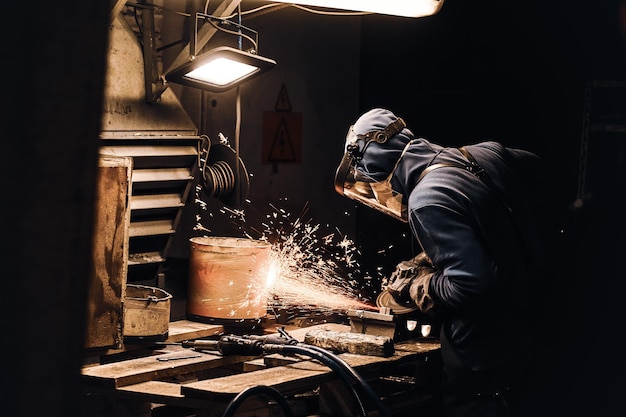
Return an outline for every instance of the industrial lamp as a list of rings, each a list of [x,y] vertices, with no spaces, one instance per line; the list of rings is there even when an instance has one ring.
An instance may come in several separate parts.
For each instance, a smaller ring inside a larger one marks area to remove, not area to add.
[[[195,25],[190,44],[191,54],[186,62],[170,71],[165,75],[165,79],[170,82],[189,86],[210,91],[219,92],[227,90],[241,83],[259,75],[274,67],[276,63],[274,60],[257,55],[256,52],[258,41],[246,35],[247,39],[253,43],[254,47],[250,52],[226,46],[217,47],[201,55],[197,55],[196,47],[197,41],[197,22],[199,18],[221,20],[215,17],[196,12]],[[241,34],[241,29],[251,30],[238,24]],[[230,26],[235,24],[229,21]]]
[[[442,7],[445,0],[301,0],[297,1],[277,0],[273,0],[282,3],[287,3],[338,9],[376,13],[408,17],[423,17],[433,15],[439,12]]]

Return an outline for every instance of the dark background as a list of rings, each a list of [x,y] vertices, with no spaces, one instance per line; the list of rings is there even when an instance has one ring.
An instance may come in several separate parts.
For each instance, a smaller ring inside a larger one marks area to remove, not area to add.
[[[595,80],[624,80],[626,76],[626,46],[624,39],[623,1],[482,2],[448,1],[436,18],[389,23],[389,18],[378,17],[364,18],[360,107],[364,110],[377,106],[387,107],[405,119],[415,134],[447,146],[456,146],[486,140],[498,140],[509,146],[525,148],[539,154],[548,165],[550,176],[545,179],[558,212],[559,243],[552,252],[549,276],[554,281],[534,288],[535,295],[545,303],[548,334],[546,363],[537,385],[545,395],[545,415],[601,415],[609,412],[618,402],[625,360],[619,343],[625,275],[620,263],[624,250],[626,183],[626,136],[623,131],[608,133],[599,126],[626,122],[626,88],[595,88],[591,90],[591,125],[586,158],[580,160],[586,87]],[[395,234],[398,248],[411,248],[401,227],[368,209],[359,209],[359,224],[368,226],[357,228],[361,242],[377,242]],[[380,255],[373,251],[364,258],[385,264]],[[395,252],[386,266],[391,269]],[[578,196],[582,180],[585,192]],[[585,172],[581,179],[581,162]]]
[[[625,359],[622,347],[624,275],[623,269],[625,193],[624,134],[597,131],[589,136],[584,195],[579,195],[585,88],[593,80],[621,80],[626,77],[623,2],[616,0],[494,1],[475,2],[448,0],[439,15],[414,21],[374,15],[362,18],[358,113],[374,106],[388,107],[407,121],[415,133],[449,147],[492,138],[539,153],[552,169],[548,180],[562,214],[563,243],[554,255],[556,287],[537,287],[536,295],[545,299],[547,311],[553,313],[549,324],[558,343],[551,344],[550,376],[541,384],[551,401],[547,410],[554,415],[608,415],[621,408]],[[3,288],[3,370],[8,374],[3,405],[15,415],[75,416],[79,402],[85,281],[89,268],[93,190],[97,161],[109,2],[33,2],[7,5],[2,27],[4,66],[9,73],[3,86],[1,121],[1,172],[5,226],[2,244]],[[356,228],[359,243],[396,241],[394,254],[372,254],[372,263],[388,265],[412,251],[406,229],[364,208],[357,208]],[[618,90],[601,92],[608,97],[592,106],[594,122],[624,122],[624,95]],[[329,160],[328,170],[334,170],[336,160]]]

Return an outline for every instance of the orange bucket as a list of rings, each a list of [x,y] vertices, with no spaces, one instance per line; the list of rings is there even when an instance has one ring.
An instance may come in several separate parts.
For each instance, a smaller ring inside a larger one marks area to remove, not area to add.
[[[270,262],[271,243],[251,239],[227,237],[196,237],[190,239],[190,261],[187,302],[187,319],[213,323],[226,324],[258,322],[267,315],[268,294],[266,286]]]

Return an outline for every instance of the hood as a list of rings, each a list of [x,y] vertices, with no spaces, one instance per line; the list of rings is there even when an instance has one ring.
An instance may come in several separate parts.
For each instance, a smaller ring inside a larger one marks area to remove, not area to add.
[[[444,148],[434,144],[423,138],[416,138],[410,129],[404,128],[401,132],[391,137],[384,143],[370,142],[365,149],[361,149],[362,157],[357,163],[356,168],[366,174],[379,181],[386,179],[392,172],[396,167],[392,182],[393,188],[407,196],[416,180],[421,173]],[[372,131],[383,130],[399,118],[392,112],[382,108],[375,108],[361,115],[352,127],[354,133],[358,135],[364,135]],[[401,158],[400,162],[396,168],[397,162]]]

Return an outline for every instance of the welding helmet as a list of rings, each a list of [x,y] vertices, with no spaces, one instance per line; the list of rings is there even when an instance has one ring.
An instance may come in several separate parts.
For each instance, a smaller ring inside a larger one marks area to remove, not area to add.
[[[335,175],[335,188],[338,193],[404,222],[408,221],[406,201],[400,186],[394,180],[394,174],[406,150],[411,142],[412,134],[407,128],[403,119],[395,116],[387,110],[381,109],[373,109],[361,116],[354,125],[350,126],[347,134],[344,154]]]

